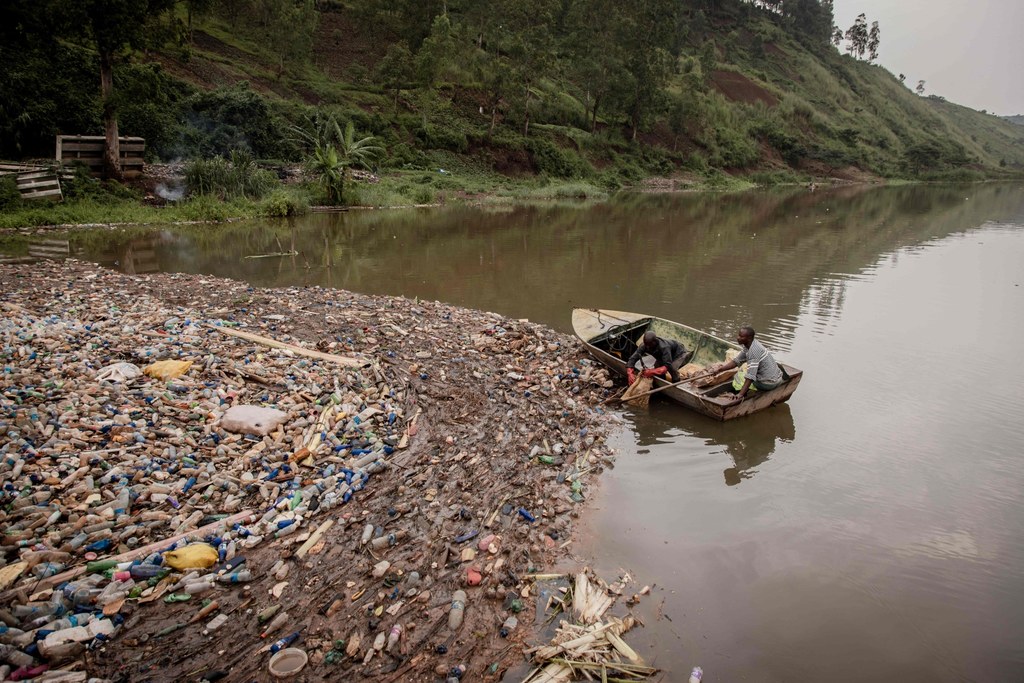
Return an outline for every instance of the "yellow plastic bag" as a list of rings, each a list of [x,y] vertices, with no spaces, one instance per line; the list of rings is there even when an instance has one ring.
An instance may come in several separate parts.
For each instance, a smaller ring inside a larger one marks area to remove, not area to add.
[[[165,553],[163,557],[166,565],[179,570],[199,568],[207,568],[215,564],[218,560],[218,553],[213,547],[207,544],[198,543],[188,545],[181,549]]]
[[[189,370],[194,361],[163,360],[152,363],[142,370],[147,375],[154,378],[165,381],[179,377]]]

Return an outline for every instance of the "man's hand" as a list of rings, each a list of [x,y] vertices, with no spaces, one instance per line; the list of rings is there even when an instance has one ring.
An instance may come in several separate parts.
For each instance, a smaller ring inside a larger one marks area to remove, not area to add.
[[[647,378],[651,377],[660,376],[664,375],[667,369],[664,365],[660,367],[647,369],[643,370],[642,376]]]
[[[635,381],[636,376],[635,372],[633,368],[627,368],[627,373],[628,385],[632,386]]]

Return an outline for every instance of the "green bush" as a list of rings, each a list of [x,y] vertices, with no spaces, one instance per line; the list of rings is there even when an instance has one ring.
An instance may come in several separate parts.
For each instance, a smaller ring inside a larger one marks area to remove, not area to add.
[[[527,143],[527,148],[538,171],[553,177],[564,178],[582,179],[591,175],[592,170],[589,164],[576,152],[559,147],[550,141],[536,138],[531,138]]]
[[[465,133],[445,126],[429,126],[425,128],[420,128],[416,134],[418,139],[429,149],[440,149],[463,153],[468,149],[468,140]]]
[[[0,176],[0,211],[8,211],[20,208],[22,202],[15,178],[13,175]]]
[[[236,86],[195,94],[183,103],[183,117],[185,122],[176,141],[167,148],[158,151],[163,158],[182,157],[188,158],[199,157],[226,156],[234,150],[248,151],[256,158],[297,159],[300,151],[287,132],[292,122],[280,112],[283,105],[272,106],[269,101],[251,89],[244,81]]]
[[[280,188],[275,190],[261,202],[259,211],[262,215],[276,218],[302,215],[309,212],[309,200],[307,195],[294,190],[290,191]]]
[[[436,200],[435,192],[431,189],[426,187],[420,187],[415,190],[412,197],[415,204],[433,204]]]
[[[429,161],[427,157],[422,151],[411,146],[406,143],[402,142],[389,147],[389,154],[385,161],[385,165],[392,168],[415,169],[425,168],[429,165]]]
[[[753,141],[742,131],[729,128],[718,128],[715,132],[715,141],[716,149],[712,159],[713,165],[728,168],[744,168],[751,165],[759,159],[759,151]]]
[[[83,200],[102,205],[108,205],[127,200],[132,201],[139,199],[139,193],[131,188],[114,181],[102,181],[92,176],[87,166],[80,162],[76,162],[73,166],[73,174],[71,178],[62,181],[62,192],[65,200]]]
[[[188,163],[185,168],[185,179],[189,194],[193,196],[201,196],[210,195],[225,199],[244,197],[251,199],[260,199],[280,184],[274,173],[258,167],[250,154],[239,151],[232,151],[230,161],[220,157],[209,159],[198,159]]]
[[[127,63],[119,67],[115,75],[117,85],[116,92],[120,135],[144,137],[146,144],[146,157],[150,160],[160,157],[165,158],[179,139],[178,121],[180,117],[181,104],[191,93],[192,89],[182,82],[166,74],[158,63],[146,64]]]

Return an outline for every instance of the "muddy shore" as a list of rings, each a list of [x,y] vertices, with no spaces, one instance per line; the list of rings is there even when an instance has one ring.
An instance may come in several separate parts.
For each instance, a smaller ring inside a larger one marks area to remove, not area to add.
[[[553,568],[571,549],[573,527],[593,477],[612,462],[605,438],[617,421],[599,406],[613,387],[606,371],[592,362],[573,338],[529,322],[437,303],[317,288],[259,289],[228,279],[178,274],[128,276],[79,262],[0,265],[0,352],[5,378],[0,407],[3,556],[3,599],[6,645],[37,612],[56,620],[63,612],[38,608],[69,595],[67,572],[196,530],[207,530],[193,540],[223,551],[208,572],[237,577],[189,598],[173,588],[185,570],[137,581],[123,565],[70,577],[72,587],[93,576],[91,601],[64,608],[110,622],[112,634],[65,648],[49,659],[26,644],[23,669],[51,665],[114,681],[268,680],[269,643],[292,633],[310,661],[294,680],[337,678],[444,681],[453,667],[466,666],[463,680],[493,680],[524,660],[523,643],[535,629],[530,576]],[[238,405],[273,406],[288,414],[283,424],[264,436],[224,429],[224,412]],[[118,382],[96,377],[104,367],[123,361],[143,368],[157,360],[193,362],[182,376],[165,380],[144,375]],[[220,329],[239,330],[321,353],[320,359],[224,333]],[[449,615],[455,591],[466,590],[464,623],[451,629]],[[275,608],[288,617],[264,639],[259,615]],[[502,637],[501,626],[514,615],[520,626]],[[217,604],[191,624],[207,600]],[[241,524],[226,522],[248,511]]]

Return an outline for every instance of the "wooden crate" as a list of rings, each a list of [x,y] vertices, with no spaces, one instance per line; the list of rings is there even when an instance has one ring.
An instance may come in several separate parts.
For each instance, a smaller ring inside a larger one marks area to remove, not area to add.
[[[63,164],[69,165],[77,161],[86,164],[93,175],[101,176],[103,169],[103,157],[105,145],[105,136],[57,135],[56,140],[56,153],[55,158]],[[142,174],[144,163],[145,139],[138,137],[119,137],[119,145],[122,170],[126,177],[136,177]]]
[[[55,171],[44,169],[42,170],[34,170],[17,173],[16,178],[17,187],[23,199],[34,199],[49,198],[63,200],[59,177]]]

